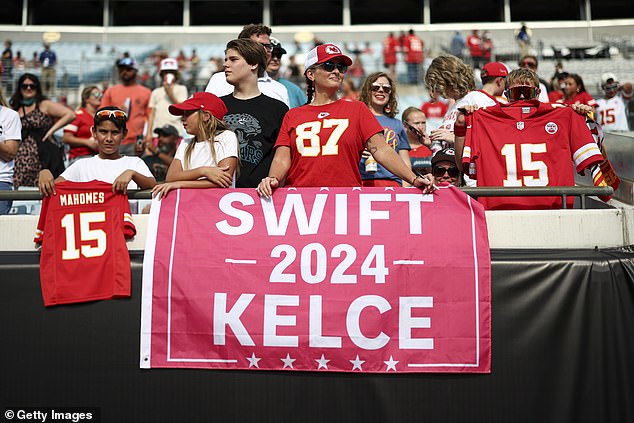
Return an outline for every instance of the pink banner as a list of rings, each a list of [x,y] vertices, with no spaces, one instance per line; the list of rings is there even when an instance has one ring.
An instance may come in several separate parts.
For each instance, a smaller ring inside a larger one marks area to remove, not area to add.
[[[326,188],[278,189],[271,200],[261,199],[254,190],[177,190],[152,205],[144,263],[141,348],[141,366],[234,369],[381,372],[490,372],[491,353],[490,260],[486,223],[482,206],[459,190],[445,186],[430,196],[412,188]]]

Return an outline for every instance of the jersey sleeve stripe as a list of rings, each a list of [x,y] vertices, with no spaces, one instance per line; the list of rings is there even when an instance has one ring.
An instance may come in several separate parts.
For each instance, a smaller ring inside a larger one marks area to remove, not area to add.
[[[68,124],[62,129],[66,132],[76,133],[78,130],[78,125]]]
[[[579,148],[573,155],[573,160],[577,168],[577,172],[593,164],[603,161],[603,157],[600,151],[595,143],[588,143]]]

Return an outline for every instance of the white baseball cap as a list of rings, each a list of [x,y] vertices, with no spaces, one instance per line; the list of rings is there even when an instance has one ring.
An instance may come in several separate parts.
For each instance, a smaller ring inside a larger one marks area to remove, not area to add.
[[[323,44],[314,48],[308,52],[306,57],[305,64],[305,70],[316,64],[320,64],[328,61],[334,58],[342,58],[342,62],[347,66],[352,65],[352,60],[348,56],[344,55],[342,51],[339,47],[334,44]]]
[[[159,72],[166,71],[178,71],[178,63],[176,59],[171,58],[167,58],[162,60],[161,59]]]
[[[610,82],[614,83],[617,83],[618,81],[617,77],[612,73],[605,73],[601,75],[601,84],[602,86],[608,84],[610,79],[613,80]]]

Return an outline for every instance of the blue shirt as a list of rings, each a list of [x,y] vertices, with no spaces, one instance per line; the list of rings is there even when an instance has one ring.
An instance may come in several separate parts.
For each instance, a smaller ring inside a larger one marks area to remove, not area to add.
[[[401,121],[397,119],[383,115],[381,116],[376,116],[378,121],[384,129],[384,134],[386,141],[397,153],[401,150],[411,150],[406,133]],[[372,179],[389,179],[401,182],[400,178],[394,175],[386,169],[381,164],[377,164],[379,169],[374,173],[365,173],[365,160],[363,157],[360,162],[360,172],[363,180]]]
[[[56,56],[54,52],[50,50],[45,50],[39,55],[39,60],[43,67],[52,67],[56,65]]]
[[[301,88],[289,80],[280,77],[277,81],[284,85],[287,89],[289,98],[289,104],[290,108],[298,107],[306,104],[307,100],[307,96],[306,95]]]

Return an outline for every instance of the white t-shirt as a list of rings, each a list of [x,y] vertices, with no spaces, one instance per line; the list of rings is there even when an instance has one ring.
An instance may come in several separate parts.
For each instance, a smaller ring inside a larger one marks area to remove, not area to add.
[[[458,100],[450,107],[446,113],[440,128],[448,129],[452,131],[458,115],[458,109],[463,108],[468,105],[472,105],[480,107],[487,107],[496,105],[498,102],[483,92],[479,91],[471,91],[462,98]]]
[[[612,131],[629,131],[628,120],[626,110],[626,103],[620,95],[617,95],[609,99],[597,99],[597,117],[598,121],[602,126],[603,130]]]
[[[179,145],[174,158],[180,160],[184,170],[189,170],[205,166],[215,166],[224,159],[230,157],[239,157],[238,152],[238,142],[235,133],[228,130],[226,130],[215,137],[215,141],[213,144],[216,154],[215,162],[211,153],[211,143],[205,141],[195,142],[193,150],[187,167],[185,167],[185,151],[187,147],[194,139],[185,140]],[[235,187],[235,174],[234,172],[232,187]]]
[[[94,180],[110,183],[113,183],[115,179],[128,169],[133,170],[147,177],[153,177],[151,172],[143,160],[135,156],[123,156],[117,160],[102,159],[97,155],[92,157],[83,159],[75,162],[64,171],[60,176],[67,180],[75,182],[88,182]],[[132,179],[128,185],[128,189],[138,189],[137,185]]]
[[[4,143],[8,140],[15,140],[20,142],[22,138],[21,131],[22,127],[20,118],[17,112],[7,107],[0,106],[0,143]],[[13,178],[14,160],[6,161],[0,159],[0,181],[5,182],[13,183]]]
[[[269,97],[282,101],[286,106],[290,107],[289,97],[287,88],[279,82],[273,79],[265,72],[263,76],[258,78],[258,87],[261,93]],[[224,72],[218,72],[212,76],[205,90],[207,92],[212,93],[219,97],[234,93],[234,87],[226,81],[226,76]]]
[[[180,116],[175,116],[169,113],[168,107],[172,104],[163,86],[162,86],[153,90],[150,97],[149,107],[155,109],[153,128],[148,128],[148,131],[155,135],[153,132],[154,129],[159,128],[167,124],[174,126],[178,131],[181,137],[185,137],[185,133]],[[187,89],[184,85],[174,84],[173,87],[173,95],[178,102],[182,102],[186,100],[188,96]]]

